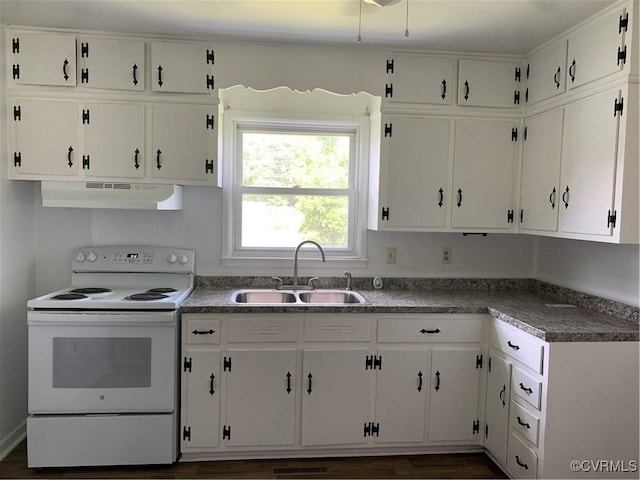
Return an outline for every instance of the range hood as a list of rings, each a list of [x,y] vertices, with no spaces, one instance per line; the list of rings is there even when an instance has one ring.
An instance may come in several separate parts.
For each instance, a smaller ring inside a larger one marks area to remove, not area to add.
[[[163,210],[182,210],[182,187],[177,185],[120,183],[106,182],[41,181],[41,189],[43,206],[48,207],[103,208]]]

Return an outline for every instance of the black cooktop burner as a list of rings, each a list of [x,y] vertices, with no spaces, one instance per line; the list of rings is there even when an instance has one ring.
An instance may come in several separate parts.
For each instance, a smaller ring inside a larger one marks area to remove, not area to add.
[[[133,301],[137,300],[146,301],[160,300],[168,297],[168,295],[156,292],[152,292],[148,291],[149,292],[138,293],[127,296],[123,299]]]
[[[146,292],[151,293],[172,293],[178,291],[174,288],[168,287],[156,287],[158,288],[153,288],[146,291]]]
[[[57,300],[77,300],[89,298],[85,295],[81,293],[62,293],[64,294],[59,294],[52,297],[52,299]]]
[[[81,287],[83,288],[78,288],[70,290],[69,293],[89,294],[93,294],[108,293],[113,291],[107,288],[97,287]]]

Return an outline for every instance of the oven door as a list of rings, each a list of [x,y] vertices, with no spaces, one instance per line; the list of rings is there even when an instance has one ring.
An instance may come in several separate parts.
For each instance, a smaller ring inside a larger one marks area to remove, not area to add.
[[[29,357],[28,374],[28,406],[30,414],[63,413],[101,413],[172,412],[175,407],[177,364],[177,312],[38,312],[30,311],[28,315]]]

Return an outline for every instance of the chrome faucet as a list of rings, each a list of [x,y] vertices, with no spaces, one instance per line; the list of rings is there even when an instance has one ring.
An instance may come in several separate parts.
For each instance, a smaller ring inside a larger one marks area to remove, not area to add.
[[[317,279],[317,276],[309,280],[309,285],[298,285],[298,256],[301,246],[308,243],[316,246],[319,250],[321,254],[321,261],[326,262],[325,252],[324,251],[320,244],[312,240],[303,241],[296,247],[294,255],[293,283],[292,288],[305,289],[313,289],[314,287],[312,281]]]

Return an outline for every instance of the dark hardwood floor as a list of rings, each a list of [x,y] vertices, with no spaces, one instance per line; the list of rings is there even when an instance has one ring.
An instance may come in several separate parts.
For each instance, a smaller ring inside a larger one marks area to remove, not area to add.
[[[408,456],[337,458],[253,460],[178,463],[171,466],[96,467],[82,468],[49,468],[40,470],[28,469],[26,465],[26,441],[22,441],[0,464],[0,479],[8,479],[33,478],[37,479],[60,478],[246,478],[254,479],[263,478],[289,479],[360,478],[374,479],[397,478],[508,478],[484,453],[416,455]]]

